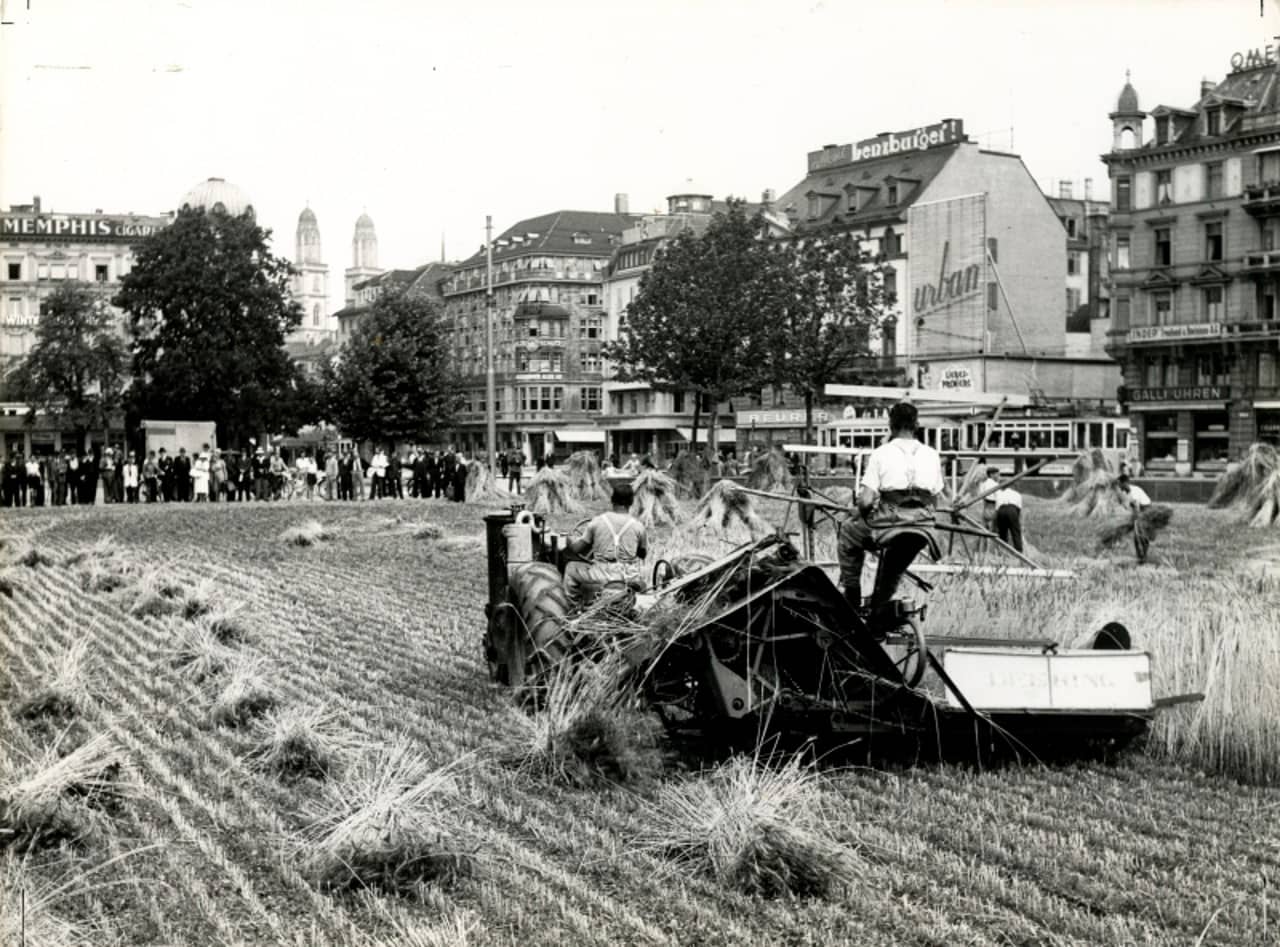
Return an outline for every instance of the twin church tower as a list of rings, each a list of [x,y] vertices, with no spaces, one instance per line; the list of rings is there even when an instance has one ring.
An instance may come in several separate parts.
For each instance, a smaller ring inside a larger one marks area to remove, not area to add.
[[[303,321],[290,336],[292,340],[316,343],[337,338],[336,310],[331,308],[329,300],[329,268],[323,261],[320,231],[316,214],[308,206],[299,216],[296,233],[296,252],[292,262],[297,272],[292,281],[293,298],[303,309]],[[344,306],[352,306],[355,300],[355,285],[383,272],[378,265],[377,237],[373,221],[363,212],[355,223],[352,245],[352,263],[344,272]]]

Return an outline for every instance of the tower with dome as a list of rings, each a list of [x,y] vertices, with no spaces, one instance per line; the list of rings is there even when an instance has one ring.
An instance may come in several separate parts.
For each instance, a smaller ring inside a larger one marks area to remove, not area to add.
[[[292,279],[292,296],[302,309],[302,322],[290,335],[288,340],[314,343],[331,339],[336,335],[329,304],[328,267],[323,261],[320,231],[315,213],[307,206],[299,216],[296,232],[296,249],[293,261],[296,272]]]
[[[376,231],[372,219],[363,211],[355,223],[352,245],[352,265],[345,270],[345,307],[351,307],[356,303],[355,285],[384,272],[378,265],[378,252]]]

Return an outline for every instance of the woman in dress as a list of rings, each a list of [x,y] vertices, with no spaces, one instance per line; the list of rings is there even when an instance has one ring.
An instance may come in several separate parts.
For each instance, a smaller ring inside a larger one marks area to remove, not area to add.
[[[209,495],[210,466],[211,462],[209,445],[205,443],[196,458],[191,471],[191,475],[195,502],[208,502]]]

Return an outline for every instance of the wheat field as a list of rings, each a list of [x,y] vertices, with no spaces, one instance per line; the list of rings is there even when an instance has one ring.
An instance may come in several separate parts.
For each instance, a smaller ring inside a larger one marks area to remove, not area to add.
[[[376,503],[30,510],[4,514],[6,594],[0,596],[0,846],[0,941],[39,944],[325,945],[458,944],[1257,945],[1280,942],[1273,900],[1280,869],[1280,582],[1275,573],[1280,534],[1237,530],[1227,514],[1180,506],[1147,567],[1092,547],[1096,525],[1072,520],[1054,503],[1028,501],[1026,531],[1046,563],[1078,572],[1075,582],[1036,583],[1008,578],[948,577],[931,593],[928,628],[938,633],[1055,636],[1067,642],[1116,617],[1154,654],[1157,695],[1202,689],[1207,701],[1165,714],[1148,742],[1114,762],[976,770],[954,766],[878,769],[834,766],[813,776],[827,840],[850,867],[840,887],[820,897],[770,897],[742,892],[650,843],[655,811],[685,781],[705,779],[680,760],[637,785],[565,785],[502,763],[498,749],[510,735],[510,696],[488,681],[480,650],[486,584],[481,505],[381,500]],[[364,837],[425,839],[435,874],[388,886],[336,884],[333,870]],[[48,764],[97,739],[111,754],[80,783]],[[302,547],[281,537],[312,520],[324,539]],[[781,507],[765,502],[760,511],[782,523]]]

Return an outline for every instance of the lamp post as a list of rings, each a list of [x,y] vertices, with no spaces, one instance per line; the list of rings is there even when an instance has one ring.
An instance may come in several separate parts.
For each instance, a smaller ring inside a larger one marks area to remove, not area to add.
[[[491,216],[486,216],[486,427],[487,461],[491,479],[496,479],[497,474],[496,455],[497,442],[496,431],[496,410],[495,405],[496,391],[494,361],[494,326],[492,219]]]

